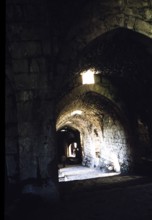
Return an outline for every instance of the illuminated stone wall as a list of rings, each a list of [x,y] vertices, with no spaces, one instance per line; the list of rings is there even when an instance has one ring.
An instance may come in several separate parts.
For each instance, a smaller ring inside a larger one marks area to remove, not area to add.
[[[127,127],[127,122],[120,119],[121,117],[120,112],[118,113],[113,102],[108,99],[103,98],[101,94],[94,92],[85,92],[81,94],[81,89],[84,88],[84,84],[83,86],[77,89],[77,100],[73,93],[71,93],[64,98],[58,107],[57,130],[64,126],[69,126],[75,128],[79,130],[81,136],[82,158],[82,165],[94,168],[99,169],[104,172],[109,172],[108,166],[113,166],[113,170],[117,172],[127,172],[131,169],[132,163],[132,152],[130,140],[131,139],[130,134]],[[72,112],[76,111],[77,110],[82,112],[80,115],[78,114],[73,115]],[[85,88],[89,88],[90,86],[88,84]]]
[[[103,141],[103,145],[101,149],[101,153],[102,157],[114,163],[114,164],[116,171],[118,171],[127,172],[131,162],[132,164],[131,158],[131,154],[128,140],[127,139],[126,131],[124,129],[120,123],[120,122],[109,117],[105,117],[104,122],[104,132],[103,137],[104,135]],[[119,167],[120,165],[120,169],[119,171]]]

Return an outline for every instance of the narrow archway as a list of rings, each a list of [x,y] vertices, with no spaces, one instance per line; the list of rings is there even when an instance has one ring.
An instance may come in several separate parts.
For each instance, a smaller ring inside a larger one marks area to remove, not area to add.
[[[57,131],[57,137],[58,155],[58,164],[61,168],[63,166],[65,167],[67,165],[80,164],[82,160],[82,154],[80,140],[80,132],[76,129],[73,128],[69,126],[65,126],[63,127]],[[65,156],[65,161],[64,159]]]

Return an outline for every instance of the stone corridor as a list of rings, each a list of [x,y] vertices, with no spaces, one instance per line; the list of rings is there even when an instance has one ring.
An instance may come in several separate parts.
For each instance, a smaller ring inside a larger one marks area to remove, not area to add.
[[[152,214],[152,146],[152,0],[67,0],[6,0],[6,28],[5,51],[5,156],[4,164],[5,172],[4,180],[5,184],[5,220],[120,220],[152,220]],[[81,164],[78,169],[71,166],[58,170],[58,164],[65,163],[69,165]],[[107,176],[103,175],[99,170],[105,170]],[[120,172],[121,175],[112,175]]]

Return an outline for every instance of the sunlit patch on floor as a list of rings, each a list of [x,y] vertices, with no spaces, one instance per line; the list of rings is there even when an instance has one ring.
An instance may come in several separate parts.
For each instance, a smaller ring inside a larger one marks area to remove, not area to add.
[[[79,165],[75,166],[68,166],[64,168],[59,168],[58,174],[59,180],[59,182],[64,182],[69,181],[80,180],[96,178],[103,177],[118,175],[121,174],[117,172],[113,172],[105,173],[100,170],[95,169],[86,167]]]

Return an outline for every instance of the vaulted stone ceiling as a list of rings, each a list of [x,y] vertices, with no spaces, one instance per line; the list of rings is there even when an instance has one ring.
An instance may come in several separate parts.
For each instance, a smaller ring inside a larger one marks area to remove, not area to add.
[[[92,135],[93,130],[97,130],[100,134],[100,140],[102,140],[103,130],[110,130],[110,126],[109,121],[112,121],[111,127],[116,126],[117,130],[121,135],[116,134],[119,138],[118,142],[121,142],[119,146],[124,142],[121,138],[121,136],[128,140],[128,134],[132,140],[135,138],[130,136],[137,132],[137,124],[141,123],[147,133],[147,124],[149,124],[150,118],[151,107],[149,106],[151,94],[151,86],[152,78],[151,74],[152,70],[151,59],[152,55],[151,50],[151,40],[141,35],[125,29],[121,28],[113,31],[110,31],[97,38],[85,47],[79,54],[74,62],[72,62],[68,72],[64,76],[61,87],[58,91],[58,97],[61,102],[59,102],[57,113],[57,130],[67,125],[75,128],[79,130],[86,142],[85,146],[89,145],[88,137],[91,135],[95,145],[99,145]],[[81,85],[80,75],[84,70],[88,70],[90,68],[94,68],[98,73],[99,80],[92,86]],[[82,114],[76,114],[73,116],[73,112],[78,110],[82,110]],[[129,148],[130,143],[127,141],[127,147],[123,146],[124,151]],[[122,154],[121,158],[127,158],[127,151]],[[110,136],[108,132],[105,142],[109,142]],[[114,135],[115,131],[114,127],[110,134]],[[101,95],[96,97],[96,92]],[[104,101],[105,97],[108,101]],[[90,127],[92,131],[88,131]],[[116,143],[115,146],[119,149]]]

